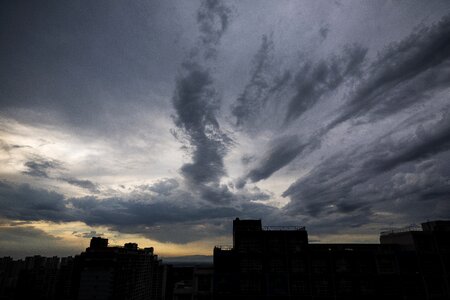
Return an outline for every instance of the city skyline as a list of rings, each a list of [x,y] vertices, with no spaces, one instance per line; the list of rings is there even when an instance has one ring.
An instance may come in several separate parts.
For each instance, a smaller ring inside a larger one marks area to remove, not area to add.
[[[377,242],[380,231],[388,227],[400,227],[450,217],[450,3],[446,1],[279,1],[229,1],[207,0],[203,1],[138,1],[131,4],[117,1],[80,3],[69,1],[49,1],[42,3],[11,1],[2,2],[0,36],[0,237],[0,256],[72,255],[86,248],[92,236],[107,236],[113,245],[133,241],[144,247],[155,247],[161,256],[210,255],[215,244],[230,244],[231,218],[263,219],[266,225],[306,225],[312,242]]]

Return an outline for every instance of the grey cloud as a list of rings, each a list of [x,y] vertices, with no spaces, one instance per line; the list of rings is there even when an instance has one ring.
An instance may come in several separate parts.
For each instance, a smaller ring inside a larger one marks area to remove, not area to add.
[[[450,14],[439,22],[429,27],[423,26],[401,41],[392,44],[378,55],[379,56],[369,69],[369,74],[364,82],[360,84],[349,102],[344,108],[340,116],[330,124],[330,128],[351,118],[363,116],[368,113],[373,118],[382,118],[397,112],[419,101],[427,100],[427,92],[442,88],[447,88],[450,80]]]
[[[192,148],[192,163],[188,163],[182,166],[181,170],[186,179],[196,184],[202,184],[210,182],[217,182],[225,173],[223,162],[223,156],[227,153],[227,148],[231,140],[221,129],[216,117],[217,112],[219,108],[219,102],[215,91],[212,85],[212,79],[208,71],[196,64],[185,64],[186,75],[177,81],[175,95],[173,98],[173,104],[177,114],[174,118],[175,124],[186,136]]]
[[[242,164],[247,165],[255,160],[255,156],[250,154],[244,154],[241,158],[241,160]]]
[[[448,112],[432,126],[420,129],[421,133],[412,137],[406,137],[395,142],[389,134],[367,145],[346,153],[339,153],[331,157],[312,170],[311,173],[295,182],[283,193],[283,197],[290,197],[291,201],[285,208],[286,212],[303,215],[313,218],[321,217],[321,222],[330,222],[336,218],[346,217],[351,222],[366,224],[375,218],[377,211],[393,213],[398,216],[409,216],[409,221],[419,221],[418,217],[436,218],[450,212],[449,208],[445,203],[450,188],[449,183],[450,174],[444,165],[431,167],[424,164],[424,159],[436,159],[436,161],[446,161],[449,156],[450,145],[448,135],[449,123]],[[424,211],[425,201],[429,207],[428,211]]]
[[[318,141],[323,137],[336,125],[351,118],[365,115],[372,119],[392,114],[417,101],[424,101],[429,97],[428,92],[438,88],[446,88],[450,79],[449,56],[450,52],[448,36],[450,17],[447,17],[429,28],[425,27],[409,36],[400,43],[393,44],[386,50],[380,54],[378,59],[369,67],[370,72],[367,79],[359,84],[349,103],[338,113],[342,114],[328,125],[309,137],[310,143],[304,142],[303,147],[312,143],[320,145]],[[362,74],[362,69],[367,50],[359,46],[354,46],[346,49],[341,57],[335,56],[326,61],[322,61],[315,65],[311,63],[304,64],[295,77],[297,92],[288,105],[286,118],[287,122],[297,118],[316,103],[323,95],[337,88],[349,78]],[[249,172],[250,179],[254,181],[267,178],[300,154],[303,148],[299,147],[296,154],[295,148],[285,148],[289,155],[278,155],[282,148],[272,147],[261,164]],[[439,145],[442,140],[448,138],[445,129],[439,135],[435,134],[429,137],[431,143],[435,140]],[[406,159],[409,155],[413,160],[415,155],[421,155],[420,151],[428,151],[425,145],[413,153],[403,153],[399,159]],[[392,161],[386,163],[392,166]]]
[[[278,138],[272,141],[268,151],[260,158],[243,179],[237,183],[239,187],[243,187],[245,184],[245,180],[249,179],[253,182],[257,182],[266,179],[279,170],[286,166],[299,156],[308,154],[317,149],[321,146],[321,140],[323,129],[313,134],[305,143],[304,141],[297,136],[293,135],[289,135]]]
[[[72,1],[57,1],[51,0],[45,5],[29,2],[3,2],[0,14],[2,25],[0,42],[3,46],[0,52],[0,105],[2,113],[26,123],[51,124],[70,128],[72,132],[79,129],[103,133],[106,137],[115,129],[130,125],[130,121],[119,123],[124,113],[135,114],[135,107],[139,106],[140,110],[154,109],[162,105],[153,98],[147,100],[148,95],[159,94],[166,83],[172,79],[178,64],[182,60],[184,47],[189,40],[180,35],[187,29],[184,16],[173,17],[178,13],[171,3],[164,1],[138,1],[128,4],[118,1],[76,3]],[[194,7],[185,5],[185,14],[194,13]],[[166,97],[171,91],[164,91]],[[160,61],[164,61],[163,68]]]
[[[99,233],[93,230],[94,231],[86,232],[75,232],[71,233],[75,236],[83,238],[87,238],[89,239],[93,237],[97,237],[104,236],[104,234],[103,233]]]
[[[162,179],[152,185],[148,186],[148,190],[155,192],[155,193],[167,196],[171,194],[171,192],[179,187],[179,184],[177,180],[173,178],[165,178],[167,179]]]
[[[0,216],[13,220],[37,221],[42,220],[46,220],[55,222],[70,221],[74,220],[68,211],[65,200],[63,195],[42,189],[36,189],[26,184],[22,184],[17,186],[4,182],[0,182]]]
[[[449,58],[450,50],[448,40],[449,16],[438,23],[429,28],[425,27],[409,36],[401,42],[393,45],[382,53],[377,60],[371,67],[368,79],[358,87],[348,106],[345,106],[342,115],[322,130],[320,136],[324,136],[332,128],[341,122],[361,115],[365,113],[374,115],[379,114],[386,116],[394,113],[415,101],[422,101],[427,98],[423,93],[438,87],[444,87],[450,79],[449,69],[446,62]],[[369,180],[369,174],[374,177],[380,173],[388,171],[404,163],[425,157],[447,149],[448,133],[447,116],[438,125],[438,130],[430,133],[422,138],[423,143],[414,143],[408,147],[401,145],[391,153],[382,152],[382,157],[375,153],[370,153],[371,160],[364,163],[371,171],[373,167],[378,170],[359,174],[354,179],[344,178],[339,180],[340,186],[332,187],[330,195],[334,194],[335,199],[323,202],[328,204],[333,203],[340,197],[344,198],[351,193],[352,186]],[[315,188],[316,183],[308,182],[308,189],[302,197],[307,198],[329,192],[323,192],[319,185]],[[309,213],[315,214],[325,207],[322,203],[309,204]],[[331,175],[333,170],[323,170],[319,177],[326,177]],[[290,195],[293,189],[289,188],[284,195]],[[291,105],[289,112],[295,111]],[[321,138],[312,135],[311,139]],[[338,174],[342,171],[338,167]],[[307,109],[304,105],[302,110]]]
[[[307,144],[302,144],[297,136],[286,136],[281,138],[277,139],[272,142],[272,147],[266,152],[258,163],[258,165],[249,172],[247,176],[252,182],[256,182],[269,177],[274,173],[291,162],[293,160],[304,150]]]
[[[32,148],[29,146],[25,145],[9,144],[3,140],[0,139],[0,149],[8,153],[15,149],[26,148]]]
[[[12,256],[17,259],[38,254],[46,256],[55,256],[53,255],[64,256],[73,255],[78,253],[84,249],[74,247],[68,244],[62,239],[49,234],[41,230],[31,226],[0,226],[0,234],[2,238],[0,240],[0,256]]]
[[[232,141],[221,129],[217,118],[217,114],[220,108],[220,98],[213,85],[213,80],[209,70],[204,67],[198,62],[199,58],[194,56],[182,64],[183,73],[177,80],[172,103],[175,110],[174,122],[178,129],[173,136],[184,138],[188,144],[186,148],[191,151],[192,162],[182,165],[181,171],[187,183],[202,196],[204,200],[214,202],[219,200],[225,202],[230,197],[218,197],[227,196],[228,190],[222,188],[218,182],[222,176],[226,174],[223,159]],[[200,39],[202,49],[205,55],[205,59],[215,58],[215,50],[228,25],[231,10],[219,0],[205,0],[198,11],[197,20],[201,34]]]
[[[328,24],[321,26],[319,30],[319,33],[322,38],[322,39],[326,39],[329,33],[330,29],[330,25]]]
[[[421,125],[419,125],[416,131],[417,140],[412,147],[399,146],[397,150],[393,155],[389,155],[385,158],[382,163],[377,166],[378,169],[384,171],[392,169],[400,165],[411,161],[415,161],[429,157],[448,150],[450,149],[450,107],[446,112],[444,112],[440,120],[434,125],[432,130],[426,129]]]
[[[99,199],[93,196],[69,199],[75,210],[79,210],[82,216],[85,212],[84,220],[89,224],[120,224],[125,225],[127,224],[134,225],[142,223],[144,224],[153,225],[166,220],[169,222],[174,221],[189,220],[189,213],[195,211],[196,203],[189,193],[180,192],[170,197],[163,196],[157,197],[147,196],[127,199],[118,197],[112,198]],[[186,207],[185,215],[178,212],[184,206],[180,200],[192,201],[190,207]]]
[[[201,224],[205,221],[219,220],[223,218],[231,218],[240,213],[237,209],[232,207],[200,204],[191,194],[184,192],[177,193],[169,198],[165,196],[140,198],[110,198],[102,199],[95,197],[89,197],[65,199],[63,195],[53,192],[24,185],[18,186],[4,182],[0,182],[0,218],[11,220],[65,222],[72,221],[80,221],[92,226],[100,225],[109,227],[120,232],[140,233],[149,236],[149,228],[160,226],[170,226],[176,224],[180,227],[184,224]],[[196,236],[172,237],[168,234],[165,238],[161,236],[160,240],[168,241],[195,240]]]
[[[68,176],[63,175],[63,176],[57,174],[51,175],[52,172],[56,172],[60,173],[64,168],[63,163],[59,161],[42,157],[36,157],[32,160],[27,161],[24,165],[28,168],[24,171],[22,173],[26,175],[34,177],[49,178],[56,179],[67,183],[71,185],[79,187],[87,190],[93,193],[99,193],[98,185],[89,180],[84,179],[80,179]]]
[[[368,50],[358,45],[355,45],[346,47],[340,56],[333,56],[327,60],[323,60],[315,64],[308,62],[302,65],[296,73],[294,80],[294,84],[296,89],[296,94],[290,101],[287,108],[286,119],[287,123],[297,118],[310,108],[324,95],[334,90],[350,78],[357,76],[361,74],[363,64]]]
[[[232,183],[230,187],[224,184],[215,183],[213,184],[203,185],[198,187],[201,197],[209,202],[219,205],[222,203],[228,203],[232,205],[238,205],[242,202],[257,201],[262,201],[270,199],[272,195],[271,194],[261,190],[257,186],[250,189],[244,189],[244,183],[237,182],[235,186],[239,189],[235,191]]]
[[[68,183],[75,186],[80,187],[89,191],[92,193],[99,193],[98,185],[89,180],[73,178],[71,177],[60,177],[62,178],[58,178],[58,179]]]
[[[264,191],[259,188],[255,186],[255,187],[246,190],[241,193],[237,192],[237,197],[239,197],[242,201],[246,202],[255,201],[263,201],[271,199],[273,197],[273,193],[266,191]]]
[[[199,191],[202,198],[212,203],[220,204],[221,203],[229,203],[236,199],[236,197],[233,192],[231,192],[227,185],[216,183],[209,183],[211,184],[206,184],[198,186]]]
[[[155,226],[139,228],[140,233],[148,238],[164,242],[183,244],[195,241],[198,241],[210,238],[216,238],[219,236],[228,235],[231,231],[231,227],[225,219],[220,220],[203,222],[192,222],[169,224],[163,224]],[[129,227],[130,233],[136,233],[136,231]]]
[[[36,157],[35,159],[27,161],[24,165],[27,167],[27,170],[22,172],[24,174],[35,177],[49,178],[49,172],[56,169],[56,170],[61,169],[61,163],[55,160],[43,158],[44,157]]]
[[[138,233],[153,239],[165,242],[170,242],[183,243],[195,241],[201,238],[214,236],[217,232],[215,231],[199,230],[200,225],[208,226],[208,223],[221,222],[225,219],[229,219],[240,213],[236,208],[224,206],[198,205],[188,194],[178,196],[188,203],[175,203],[173,198],[167,200],[173,201],[153,200],[147,200],[111,198],[101,200],[94,198],[79,198],[70,200],[74,207],[75,215],[80,216],[80,220],[91,226],[102,225],[121,232]]]
[[[352,190],[353,186],[364,182],[369,179],[367,176],[361,177],[357,174],[352,173],[348,174],[344,171],[356,168],[352,164],[353,159],[347,158],[342,158],[339,154],[323,162],[320,166],[315,168],[312,173],[291,185],[283,194],[284,197],[290,197],[291,202],[285,207],[286,211],[297,214],[303,214],[314,217],[326,215],[337,210],[330,206],[343,201],[351,202],[354,207],[354,199],[348,199]]]
[[[234,194],[224,186],[214,187],[203,192],[217,195],[206,195],[202,197],[216,199],[210,202],[200,201],[194,193],[178,190],[168,195],[135,195],[131,194],[126,197],[100,198],[92,196],[86,197],[65,199],[63,195],[27,185],[15,185],[4,182],[0,182],[0,218],[8,220],[43,221],[59,222],[80,221],[90,226],[105,226],[113,230],[125,233],[136,233],[161,241],[183,243],[214,236],[222,231],[224,224],[228,224],[232,218],[243,215],[260,218],[259,213],[271,211],[272,216],[280,210],[273,208],[267,208],[263,205],[252,203],[250,201],[267,199],[268,194],[258,189],[244,191]],[[222,205],[224,195],[234,199],[233,205]],[[92,232],[87,234],[76,232],[80,236],[91,236]],[[174,231],[174,227],[180,230]]]
[[[231,9],[224,4],[221,0],[203,0],[200,8],[197,13],[197,20],[200,32],[200,40],[205,51],[205,58],[214,57],[216,53],[216,47],[219,43],[222,36],[228,27],[231,15]]]
[[[263,36],[261,45],[258,51],[253,58],[251,76],[241,95],[236,100],[232,107],[232,113],[236,118],[236,125],[239,127],[250,121],[257,116],[262,107],[268,99],[271,82],[271,72],[272,54],[274,45],[272,39],[266,36]]]

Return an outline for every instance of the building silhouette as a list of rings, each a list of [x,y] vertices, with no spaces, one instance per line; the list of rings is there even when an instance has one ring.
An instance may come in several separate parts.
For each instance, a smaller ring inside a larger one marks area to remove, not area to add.
[[[136,243],[127,243],[122,247],[116,246],[112,247],[108,247],[108,240],[100,237],[93,237],[89,246],[86,250],[77,257],[75,262],[77,269],[75,278],[79,279],[75,282],[77,294],[76,299],[82,300],[101,299],[107,300],[114,299],[129,299],[138,300],[161,299],[161,295],[162,283],[159,271],[160,260],[158,260],[158,256],[153,253],[153,248],[140,249]]]
[[[72,267],[68,262],[73,260],[71,257],[61,260],[57,257],[43,257],[39,255],[27,257],[23,260],[14,260],[10,257],[0,258],[0,300],[13,300],[32,299],[41,300],[64,299],[71,299]],[[67,265],[70,265],[68,270]]]
[[[214,270],[212,265],[205,264],[207,265],[181,266],[172,266],[171,278],[167,281],[171,283],[164,287],[168,291],[165,299],[176,300],[208,300],[213,299],[213,274]]]
[[[449,286],[450,254],[450,221],[429,222],[422,224],[422,229],[385,232],[381,235],[380,244],[310,244],[305,227],[262,227],[261,220],[246,220],[234,219],[233,224],[233,247],[215,246],[214,251],[214,299],[395,299],[450,299]]]
[[[123,246],[108,246],[108,239],[93,237],[87,250],[74,257],[43,257],[38,255],[17,260],[7,257],[0,258],[0,300],[54,300],[101,299],[144,299],[148,300],[197,299],[212,299],[212,277],[213,271],[212,264],[199,264],[184,263],[180,265],[163,264],[154,253],[152,248],[139,249],[136,243],[128,243]]]
[[[381,232],[380,243],[364,244],[323,244],[309,243],[307,230],[303,227],[263,227],[261,220],[246,220],[234,219],[233,224],[233,246],[215,246],[213,265],[192,263],[174,264],[163,264],[151,248],[140,249],[136,243],[128,243],[123,246],[109,246],[107,239],[97,237],[92,239],[89,247],[78,256],[64,258],[35,256],[14,260],[10,257],[0,258],[0,300],[45,299],[54,300],[101,299],[215,300],[228,299],[282,299],[337,300],[368,299],[437,300],[450,299],[450,221],[435,221],[423,223],[419,229],[415,227]]]

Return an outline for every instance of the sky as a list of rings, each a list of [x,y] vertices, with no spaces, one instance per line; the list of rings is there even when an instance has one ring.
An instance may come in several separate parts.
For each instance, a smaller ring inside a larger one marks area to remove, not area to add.
[[[165,257],[196,254],[211,255],[214,245],[231,244],[233,218],[261,219],[264,225],[305,225],[311,242],[378,242],[380,230],[450,217],[450,2],[446,0],[308,1],[231,0],[175,1],[27,1],[5,0],[0,6],[0,256],[53,255],[73,255],[85,250],[92,236],[105,236],[113,246],[135,241],[142,247],[154,246],[157,254]]]

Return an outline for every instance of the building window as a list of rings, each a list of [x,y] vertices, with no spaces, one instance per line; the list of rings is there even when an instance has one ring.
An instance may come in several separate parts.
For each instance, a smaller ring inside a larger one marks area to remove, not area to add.
[[[343,258],[339,258],[341,259],[337,259],[335,263],[336,271],[337,273],[341,273],[350,272],[350,263],[347,259]]]
[[[316,280],[313,282],[314,290],[315,295],[320,296],[326,296],[328,295],[330,291],[329,286],[329,281],[324,279],[320,280],[320,279]]]
[[[348,279],[339,279],[337,285],[337,289],[339,294],[352,294],[353,290],[353,284],[352,280]]]
[[[242,258],[240,262],[240,270],[243,272],[248,272],[261,271],[262,269],[262,264],[260,260],[252,258]]]
[[[306,271],[306,268],[305,263],[303,259],[301,259],[295,258],[291,260],[291,271],[294,272],[298,272],[302,273]]]
[[[296,279],[292,279],[291,282],[291,294],[294,295],[305,295],[308,293],[307,286],[307,282],[306,280]]]
[[[241,279],[240,284],[240,286],[241,292],[246,293],[259,293],[261,290],[261,282],[259,279],[253,278],[244,278],[246,279]]]
[[[269,263],[270,272],[282,272],[286,271],[284,265],[283,261],[280,259],[271,259]]]
[[[390,274],[395,273],[395,262],[393,258],[394,257],[388,257],[381,256],[377,258],[377,264],[379,273],[384,274]]]
[[[327,263],[325,260],[315,259],[312,262],[312,269],[313,273],[318,274],[322,274],[327,273]]]

